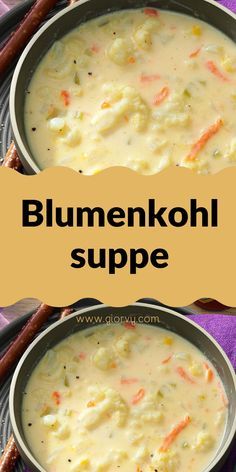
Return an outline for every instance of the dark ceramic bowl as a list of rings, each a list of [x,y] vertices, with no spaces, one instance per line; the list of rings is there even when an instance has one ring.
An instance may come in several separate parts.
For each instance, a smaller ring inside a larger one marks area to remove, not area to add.
[[[236,431],[236,384],[234,371],[232,366],[225,353],[212,337],[205,331],[186,317],[168,308],[142,303],[136,303],[136,304],[121,308],[111,308],[104,305],[100,305],[90,308],[83,309],[63,320],[52,324],[52,326],[46,330],[32,343],[23,356],[16,369],[12,382],[10,392],[10,418],[16,443],[23,459],[33,472],[45,472],[33,455],[24,436],[21,417],[22,407],[23,393],[29,378],[33,370],[46,351],[54,346],[66,337],[73,333],[88,327],[87,322],[81,322],[81,316],[88,316],[96,321],[100,315],[104,323],[107,323],[107,317],[109,317],[109,321],[118,322],[124,317],[130,317],[140,322],[156,325],[177,333],[199,348],[214,365],[224,385],[229,401],[229,410],[226,427],[222,443],[219,448],[214,459],[208,467],[202,472],[219,471],[223,465],[233,445]],[[99,324],[94,321],[94,325]],[[80,320],[77,318],[80,314]]]
[[[183,13],[203,20],[220,30],[236,42],[236,15],[220,5],[210,0],[128,0],[83,0],[71,7],[65,8],[45,24],[34,36],[24,51],[17,65],[12,81],[10,96],[10,111],[11,121],[15,143],[20,156],[27,172],[31,174],[37,173],[41,170],[34,159],[27,141],[24,124],[24,115],[25,93],[31,78],[40,60],[45,54],[56,39],[59,39],[83,22],[111,11],[149,6]]]

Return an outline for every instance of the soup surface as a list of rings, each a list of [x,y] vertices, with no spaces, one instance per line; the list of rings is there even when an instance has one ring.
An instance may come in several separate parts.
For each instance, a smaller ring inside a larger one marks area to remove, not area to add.
[[[34,454],[46,471],[55,472],[72,471],[113,472],[118,470],[124,472],[203,472],[204,468],[211,462],[221,442],[225,427],[228,401],[221,382],[214,368],[198,349],[178,335],[157,327],[126,323],[122,325],[114,325],[90,328],[70,336],[46,354],[33,371],[26,388],[23,405],[23,426],[27,440]]]
[[[208,24],[184,15],[147,8],[113,13],[85,23],[55,43],[39,65],[30,83],[26,99],[25,122],[28,140],[33,154],[40,168],[57,165],[70,167],[86,174],[92,174],[111,166],[125,166],[144,174],[153,174],[170,165],[179,165],[192,168],[201,173],[211,173],[236,163],[236,46],[231,40]]]

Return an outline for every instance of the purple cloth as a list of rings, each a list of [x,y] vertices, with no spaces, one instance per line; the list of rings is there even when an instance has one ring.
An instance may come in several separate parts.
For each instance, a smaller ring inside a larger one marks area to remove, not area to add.
[[[235,370],[236,370],[236,316],[226,315],[220,314],[211,314],[201,315],[197,314],[195,315],[190,315],[189,318],[193,320],[203,328],[210,334],[212,335],[215,340],[219,343],[231,361]]]
[[[224,6],[226,7],[235,13],[236,13],[236,0],[218,0],[218,4],[219,3]]]
[[[9,10],[9,8],[5,4],[4,2],[0,0],[0,16],[1,16]]]
[[[217,2],[226,7],[232,11],[236,13],[236,0],[216,0]],[[9,11],[9,7],[5,4],[3,0],[0,0],[0,16],[4,14],[8,9]]]
[[[189,318],[194,321],[207,331],[221,346],[224,350],[231,361],[234,368],[236,371],[236,316],[213,314],[199,315],[190,315]],[[235,444],[232,452],[229,459],[225,465],[221,470],[221,472],[236,472],[236,444]]]
[[[0,332],[1,330],[1,329],[5,327],[8,323],[8,322],[4,316],[0,313]]]

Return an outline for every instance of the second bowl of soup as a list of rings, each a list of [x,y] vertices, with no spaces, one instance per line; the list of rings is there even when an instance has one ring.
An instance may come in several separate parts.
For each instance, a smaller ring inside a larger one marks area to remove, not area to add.
[[[234,375],[230,365],[220,349],[206,334],[184,317],[164,308],[158,308],[150,305],[138,304],[117,310],[102,306],[80,312],[56,324],[40,336],[28,350],[19,365],[12,383],[10,399],[11,419],[16,440],[23,456],[33,470],[52,472],[71,471],[112,472],[116,470],[134,472],[201,472],[216,471],[228,449],[233,437],[235,426],[232,422],[235,411],[235,394]],[[100,316],[105,325],[88,326],[86,315],[95,321]],[[134,322],[151,319],[154,325]]]

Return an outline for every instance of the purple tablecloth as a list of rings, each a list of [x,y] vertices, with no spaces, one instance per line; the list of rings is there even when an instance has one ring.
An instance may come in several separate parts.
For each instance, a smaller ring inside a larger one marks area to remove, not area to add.
[[[219,3],[230,9],[232,11],[236,13],[236,0],[215,0]],[[0,16],[6,12],[9,8],[9,6],[4,1],[2,0],[0,0]],[[17,1],[14,3],[19,3],[19,0]]]

